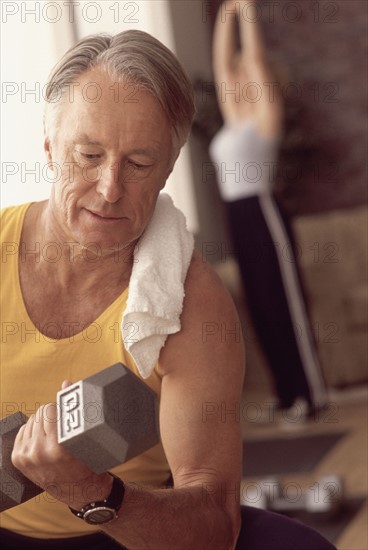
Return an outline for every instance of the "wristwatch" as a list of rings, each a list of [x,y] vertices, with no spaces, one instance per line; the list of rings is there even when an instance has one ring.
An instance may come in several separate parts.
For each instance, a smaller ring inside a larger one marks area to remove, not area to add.
[[[125,488],[123,481],[118,477],[108,472],[113,478],[113,483],[111,491],[109,495],[105,500],[101,501],[92,502],[86,505],[81,510],[75,510],[69,507],[72,513],[89,524],[98,525],[107,523],[118,517],[118,513],[121,507],[124,498]]]

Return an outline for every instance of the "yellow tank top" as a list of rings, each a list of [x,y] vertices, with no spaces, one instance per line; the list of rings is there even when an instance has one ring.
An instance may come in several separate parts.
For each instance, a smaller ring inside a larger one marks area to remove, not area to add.
[[[54,401],[63,380],[68,379],[75,382],[117,362],[121,362],[139,376],[135,363],[124,347],[120,330],[120,325],[128,294],[127,290],[120,296],[85,330],[69,338],[54,340],[43,335],[32,322],[24,305],[19,281],[18,252],[23,222],[29,203],[21,206],[6,208],[1,213],[1,350],[0,372],[1,392],[1,418],[21,410],[28,417],[42,404]],[[40,538],[57,538],[77,536],[97,531],[72,515],[67,506],[43,493],[33,499],[0,514],[0,526],[23,535]],[[163,486],[169,475],[169,468],[161,443],[143,454],[112,470],[117,475],[127,482],[156,487]],[[161,380],[155,369],[145,383],[160,396]]]

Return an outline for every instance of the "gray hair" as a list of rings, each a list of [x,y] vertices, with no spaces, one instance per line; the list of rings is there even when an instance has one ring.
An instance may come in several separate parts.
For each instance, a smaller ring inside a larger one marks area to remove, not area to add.
[[[188,137],[195,111],[192,85],[180,63],[171,51],[158,40],[145,32],[137,30],[128,30],[113,36],[105,34],[92,35],[84,38],[70,49],[66,53],[50,74],[46,89],[45,126],[48,130],[50,109],[54,112],[69,87],[85,72],[95,67],[99,67],[106,71],[111,77],[120,80],[125,79],[150,92],[159,102],[167,116],[174,131],[175,144],[172,145],[180,149]]]

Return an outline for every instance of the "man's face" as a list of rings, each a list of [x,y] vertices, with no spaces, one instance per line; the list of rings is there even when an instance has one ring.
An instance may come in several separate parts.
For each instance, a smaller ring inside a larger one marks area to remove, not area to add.
[[[133,246],[142,234],[152,215],[159,192],[163,187],[171,169],[170,163],[172,142],[171,126],[158,101],[148,91],[140,90],[131,83],[112,81],[109,76],[96,68],[81,76],[73,90],[72,102],[67,98],[59,107],[57,127],[53,129],[53,139],[46,137],[45,146],[49,161],[56,163],[61,176],[53,188],[49,203],[57,229],[57,233],[60,237],[85,245],[92,244],[104,252]]]

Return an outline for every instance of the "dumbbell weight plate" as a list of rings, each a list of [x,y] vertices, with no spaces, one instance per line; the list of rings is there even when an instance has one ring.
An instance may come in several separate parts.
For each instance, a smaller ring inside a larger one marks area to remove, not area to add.
[[[0,442],[1,446],[0,457],[1,462],[0,467],[0,512],[13,507],[40,494],[44,490],[26,478],[18,469],[14,467],[11,461],[11,456],[14,444],[15,438],[21,426],[27,422],[27,417],[19,411],[5,418],[0,421]]]
[[[58,410],[58,442],[72,454],[96,473],[101,473],[127,461],[148,449],[159,442],[158,407],[156,394],[137,376],[120,362],[58,392],[57,396]]]

